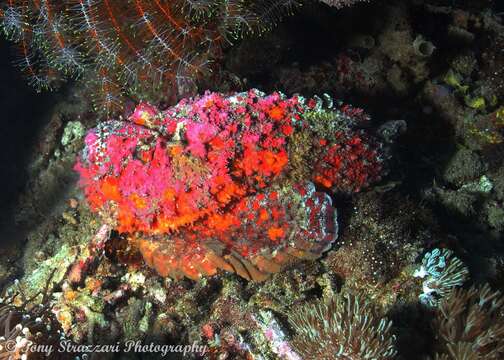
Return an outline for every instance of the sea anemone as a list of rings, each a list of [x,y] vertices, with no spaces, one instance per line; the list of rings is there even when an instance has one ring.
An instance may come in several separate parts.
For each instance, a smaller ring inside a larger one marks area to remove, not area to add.
[[[492,291],[489,285],[485,284],[481,287],[472,287],[468,290],[458,289],[452,291],[450,295],[441,300],[438,313],[434,320],[433,325],[437,340],[437,347],[436,360],[445,360],[473,359],[496,360],[504,358],[504,298],[499,291]]]
[[[325,360],[344,359],[348,360],[363,359],[377,359],[384,360],[396,358],[395,336],[391,332],[392,322],[388,319],[379,317],[372,305],[368,302],[348,293],[344,293],[332,298],[327,302],[320,300],[313,304],[309,304],[298,310],[293,311],[289,318],[290,323],[295,331],[295,336],[292,342],[293,349],[305,360]]]
[[[30,359],[30,360],[51,358],[52,359],[68,359],[72,358],[71,354],[57,353],[59,341],[64,340],[64,335],[56,320],[47,308],[42,305],[35,305],[29,309],[1,302],[0,307],[0,359]]]

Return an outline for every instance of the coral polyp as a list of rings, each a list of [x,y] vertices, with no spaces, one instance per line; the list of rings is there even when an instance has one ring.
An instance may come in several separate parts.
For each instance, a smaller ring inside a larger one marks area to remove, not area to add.
[[[101,214],[104,220],[120,232],[129,234],[130,241],[140,249],[147,263],[164,276],[198,278],[203,275],[213,275],[220,269],[234,272],[247,279],[262,280],[298,259],[315,259],[325,252],[337,238],[337,214],[330,197],[323,189],[351,193],[380,178],[383,165],[381,144],[373,137],[358,127],[370,119],[361,111],[346,106],[339,110],[324,107],[324,101],[319,98],[307,100],[299,96],[288,98],[279,93],[266,95],[256,90],[229,96],[209,92],[202,96],[185,100],[162,112],[147,103],[140,104],[127,121],[108,121],[91,130],[85,138],[86,147],[76,167],[90,207]]]

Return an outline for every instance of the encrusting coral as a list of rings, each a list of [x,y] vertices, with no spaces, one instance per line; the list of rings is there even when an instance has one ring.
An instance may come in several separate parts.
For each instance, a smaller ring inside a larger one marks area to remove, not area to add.
[[[504,358],[504,298],[499,291],[493,291],[487,283],[481,287],[472,287],[468,290],[462,289],[457,289],[441,301],[433,326],[436,336],[436,360],[443,360],[475,359],[496,360]]]
[[[383,169],[382,146],[376,138],[359,128],[370,119],[362,110],[346,106],[336,109],[328,97],[324,100],[317,98],[307,100],[299,96],[288,98],[278,92],[267,96],[257,90],[227,96],[209,92],[202,96],[185,100],[162,112],[147,103],[140,104],[127,121],[108,121],[91,130],[85,138],[86,146],[76,167],[90,207],[101,214],[104,220],[120,232],[129,234],[130,241],[139,248],[147,263],[163,276],[196,278],[215,274],[218,269],[235,272],[246,279],[262,280],[297,259],[315,259],[325,252],[337,238],[336,211],[328,194],[315,190],[315,184],[326,190],[351,194],[380,179]]]
[[[313,304],[309,304],[300,309],[295,311],[289,316],[289,320],[295,332],[295,336],[292,342],[292,346],[302,359],[311,360],[356,359],[378,359],[383,360],[394,359],[397,353],[395,345],[395,337],[391,332],[392,322],[378,316],[370,303],[348,293],[339,294],[328,301],[320,300]]]

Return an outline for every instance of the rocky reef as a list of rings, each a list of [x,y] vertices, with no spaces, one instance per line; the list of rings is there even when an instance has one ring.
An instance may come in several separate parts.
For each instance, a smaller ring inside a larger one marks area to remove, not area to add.
[[[54,7],[53,1],[26,2],[8,1],[1,10],[3,32],[18,44],[31,39],[45,74],[71,80],[53,95],[31,95],[14,69],[2,68],[26,96],[22,104],[43,102],[36,112],[9,104],[8,90],[0,100],[5,111],[1,133],[7,173],[13,160],[24,169],[5,185],[8,201],[2,201],[0,262],[0,359],[75,358],[86,359],[292,359],[502,359],[503,355],[504,227],[504,72],[502,5],[495,1],[312,1],[177,1],[164,6],[162,1],[129,1],[117,55],[129,61],[102,66],[104,48],[89,48],[118,34],[105,10],[107,3],[118,17],[119,1],[77,1],[70,7]],[[34,36],[59,30],[89,62],[78,77],[50,55],[62,55]],[[187,57],[213,71],[180,71],[192,81],[171,82],[178,61],[163,51],[156,54],[156,32],[172,43],[185,33]],[[105,77],[92,69],[105,70],[119,85],[114,110],[106,118],[89,92]],[[67,15],[89,11],[103,21],[87,23],[109,28],[85,39],[86,24]],[[158,66],[167,60],[165,83],[150,77],[157,69],[138,65],[147,54]],[[169,9],[173,21],[162,27],[155,9]],[[235,29],[255,23],[268,8],[263,24],[243,33]],[[133,64],[137,77],[122,76],[118,66]],[[135,30],[134,47],[146,45],[149,51],[135,53],[126,47]],[[53,27],[40,27],[49,8],[54,10]],[[62,353],[48,352],[47,344],[56,349],[63,342],[67,347]],[[212,34],[221,37],[206,48],[204,39]]]

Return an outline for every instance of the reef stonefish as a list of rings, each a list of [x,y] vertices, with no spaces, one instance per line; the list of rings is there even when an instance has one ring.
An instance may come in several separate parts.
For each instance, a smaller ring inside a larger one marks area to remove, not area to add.
[[[329,193],[353,193],[379,179],[383,168],[382,144],[362,127],[370,118],[360,109],[334,104],[330,97],[307,99],[297,96],[289,98],[278,92],[268,95],[253,89],[247,92],[227,95],[210,92],[181,102],[163,111],[142,102],[127,120],[113,120],[101,123],[87,133],[84,149],[75,167],[90,207],[101,215],[104,221],[128,236],[129,241],[139,249],[147,264],[163,276],[198,278],[216,273],[220,269],[233,272],[247,279],[260,281],[297,260],[317,258],[333,244],[338,235],[337,213]]]

